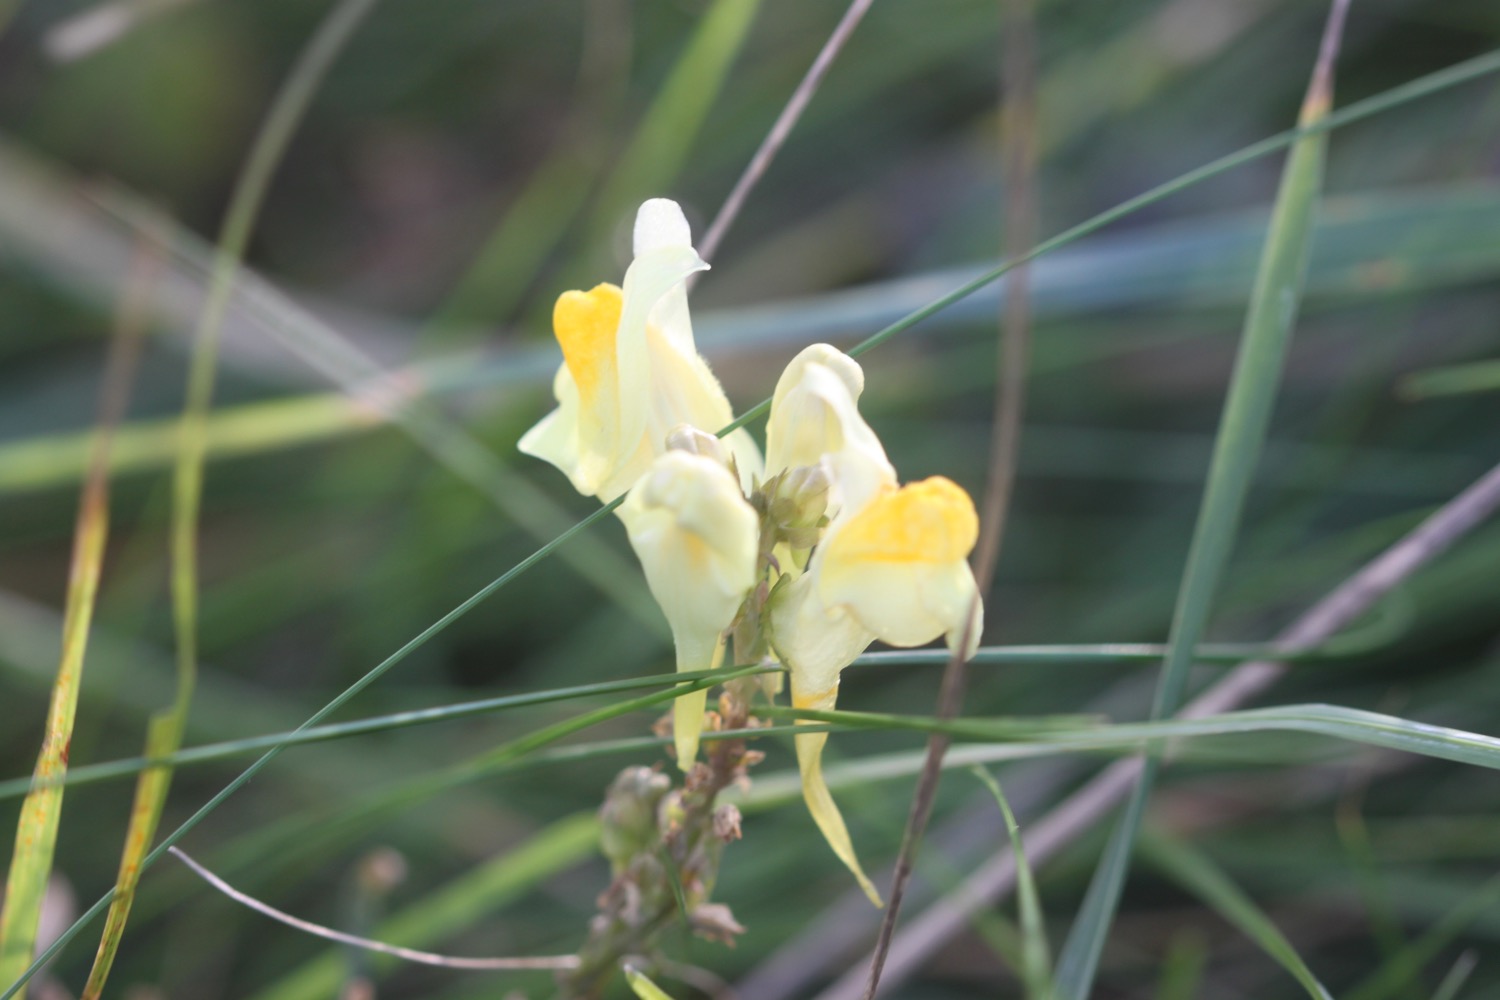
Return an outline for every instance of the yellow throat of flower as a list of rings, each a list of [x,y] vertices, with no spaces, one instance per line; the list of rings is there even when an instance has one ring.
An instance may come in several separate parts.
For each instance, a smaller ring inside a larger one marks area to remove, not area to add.
[[[854,516],[832,540],[830,557],[857,563],[863,561],[944,563],[966,558],[977,542],[978,520],[972,500],[961,487],[944,477],[933,477],[883,494]]]
[[[601,381],[615,364],[616,337],[622,311],[623,293],[618,286],[602,282],[589,291],[567,291],[559,297],[554,308],[553,319],[555,334],[563,353],[565,363],[584,401],[589,401],[595,396]]]

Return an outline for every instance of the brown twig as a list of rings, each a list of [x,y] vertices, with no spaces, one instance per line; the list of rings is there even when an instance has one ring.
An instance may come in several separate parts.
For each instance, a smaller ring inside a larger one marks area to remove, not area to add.
[[[703,260],[711,260],[750,193],[760,180],[795,126],[837,57],[872,4],[874,0],[853,0],[779,115],[702,238],[697,248]]]
[[[992,584],[1014,488],[1024,407],[1030,336],[1028,269],[1024,264],[1008,274],[1002,319],[989,469],[975,562],[978,594],[986,594]],[[1006,0],[1001,80],[1002,100],[1001,161],[1005,193],[1003,252],[1007,258],[1019,258],[1034,243],[1036,223],[1034,183],[1036,150],[1035,45],[1031,0]],[[928,823],[950,737],[935,733],[930,740],[895,867],[889,904],[883,916],[871,960],[865,998],[874,998],[914,863]],[[962,704],[967,665],[962,652],[974,638],[967,633],[946,666],[942,679],[936,713],[940,720],[956,716]]]
[[[1276,644],[1292,654],[1326,641],[1372,607],[1390,591],[1500,509],[1500,465],[1496,467],[1322,599],[1277,636]],[[1014,887],[1014,859],[1008,845],[955,892],[932,906],[893,940],[883,972],[887,980],[904,981],[935,950],[965,926],[972,913],[993,904]],[[1143,764],[1139,758],[1117,761],[1031,826],[1023,841],[1032,867],[1042,864],[1099,822],[1132,788]],[[1204,717],[1230,710],[1262,692],[1287,669],[1278,661],[1255,661],[1241,665],[1186,706],[1179,715],[1190,718]],[[864,976],[856,968],[820,995],[819,1000],[854,1000],[863,994]]]

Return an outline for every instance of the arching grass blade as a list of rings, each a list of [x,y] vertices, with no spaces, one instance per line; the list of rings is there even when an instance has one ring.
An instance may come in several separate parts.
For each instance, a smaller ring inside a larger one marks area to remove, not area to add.
[[[1288,156],[1243,330],[1205,490],[1174,613],[1169,644],[1152,709],[1152,719],[1169,718],[1182,702],[1194,648],[1203,634],[1237,534],[1241,514],[1268,427],[1304,281],[1314,218],[1320,197],[1327,133],[1316,133],[1299,138]],[[1058,988],[1065,1000],[1084,1000],[1091,993],[1097,967],[1130,864],[1134,842],[1158,769],[1157,757],[1148,760],[1110,838],[1058,963]],[[1333,0],[1319,54],[1298,123],[1303,128],[1326,119],[1331,106],[1333,67],[1349,0]]]

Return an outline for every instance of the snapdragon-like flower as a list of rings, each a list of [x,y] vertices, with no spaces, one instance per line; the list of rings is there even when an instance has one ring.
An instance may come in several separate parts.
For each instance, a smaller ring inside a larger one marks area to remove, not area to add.
[[[619,511],[650,588],[673,632],[678,671],[717,669],[723,654],[725,633],[756,580],[759,518],[721,456],[708,446],[708,454],[673,449],[656,458],[627,496]],[[687,771],[695,759],[702,727],[707,691],[699,690],[674,700],[674,735],[679,766]]]
[[[959,487],[941,476],[900,487],[879,442],[856,408],[863,376],[856,362],[826,345],[814,345],[794,359],[778,386],[768,427],[768,472],[815,464],[828,472],[833,516],[804,570],[775,593],[770,609],[772,644],[789,669],[794,707],[826,711],[836,704],[840,674],[876,637],[895,646],[916,646],[945,635],[949,645],[971,656],[982,627],[982,609],[967,558],[977,541],[978,520],[971,498]],[[877,906],[880,898],[859,865],[846,826],[822,775],[821,758],[828,734],[806,734],[795,738],[805,799],[812,816],[832,848]]]
[[[608,503],[629,489],[664,450],[667,433],[682,423],[713,434],[732,421],[733,413],[722,388],[697,351],[687,307],[686,278],[708,266],[693,249],[689,227],[678,204],[666,199],[650,199],[640,207],[634,230],[634,260],[626,273],[622,288],[608,284],[562,294],[554,309],[554,331],[564,357],[553,382],[558,407],[521,438],[519,450],[551,463],[565,473],[578,491]],[[746,482],[760,470],[760,456],[751,437],[741,429],[725,439]]]

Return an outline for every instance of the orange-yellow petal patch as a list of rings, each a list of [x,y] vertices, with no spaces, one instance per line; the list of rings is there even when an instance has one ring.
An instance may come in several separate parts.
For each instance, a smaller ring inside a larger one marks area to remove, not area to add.
[[[831,540],[828,558],[847,565],[854,565],[864,561],[945,563],[966,558],[976,544],[978,532],[977,515],[971,497],[960,487],[945,477],[933,477],[883,494],[871,502],[848,522]]]
[[[622,311],[623,295],[619,287],[605,282],[588,291],[567,291],[558,298],[553,314],[554,332],[563,352],[565,363],[586,405],[593,399],[602,380],[615,364],[616,336]]]
[[[798,709],[821,710],[832,708],[837,695],[838,685],[836,684],[825,689],[807,693],[794,690],[793,697],[793,707]]]

